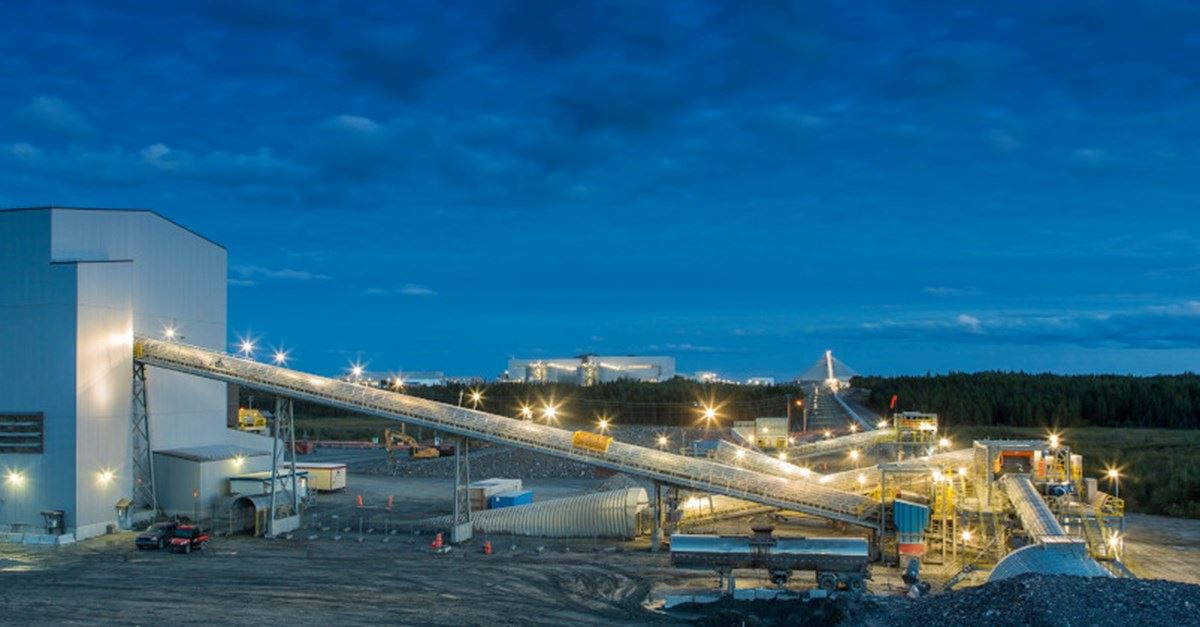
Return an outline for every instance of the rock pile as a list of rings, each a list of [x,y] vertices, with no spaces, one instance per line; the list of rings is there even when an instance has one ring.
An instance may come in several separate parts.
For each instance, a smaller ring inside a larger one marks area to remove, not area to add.
[[[896,624],[910,626],[985,624],[992,627],[1038,625],[1073,626],[1116,625],[1127,627],[1138,625],[1200,625],[1200,586],[1161,580],[1113,579],[1042,575],[1025,575],[1011,579],[924,598],[914,602],[896,618]]]

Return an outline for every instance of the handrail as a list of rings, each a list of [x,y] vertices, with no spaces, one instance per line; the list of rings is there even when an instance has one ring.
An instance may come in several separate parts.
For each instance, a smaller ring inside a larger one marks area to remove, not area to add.
[[[145,364],[232,383],[421,426],[503,445],[509,445],[617,471],[638,475],[687,488],[724,495],[871,528],[876,526],[878,504],[869,498],[820,486],[810,481],[787,479],[626,443],[614,442],[603,452],[572,446],[572,431],[441,403],[396,392],[305,373],[201,347],[139,337],[134,344],[134,359]]]

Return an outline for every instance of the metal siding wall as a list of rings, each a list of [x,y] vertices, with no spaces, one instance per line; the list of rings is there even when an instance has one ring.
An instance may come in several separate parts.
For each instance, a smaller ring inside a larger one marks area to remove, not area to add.
[[[132,370],[131,263],[126,263],[78,264],[78,303],[76,373],[76,435],[80,446],[76,447],[76,515],[70,526],[76,526],[78,539],[105,533],[107,523],[116,523],[115,503],[122,498],[131,498],[133,482],[130,445],[130,429]],[[99,479],[103,471],[112,471],[115,477],[106,484]]]
[[[72,265],[50,265],[50,216],[48,211],[0,212],[0,330],[0,386],[0,412],[41,411],[44,415],[44,452],[40,454],[0,454],[0,475],[14,469],[26,476],[23,487],[8,486],[0,478],[0,527],[16,521],[30,525],[29,530],[38,531],[42,526],[41,510],[60,509],[67,511],[67,525],[74,527],[75,415],[75,326],[76,268]]]
[[[161,338],[163,327],[174,322],[188,343],[218,349],[227,349],[226,318],[227,255],[224,249],[152,213],[141,211],[99,211],[57,209],[53,211],[51,256],[56,259],[89,260],[133,259],[132,294],[134,332]],[[165,449],[225,442],[225,387],[222,383],[152,368],[148,373],[152,447]]]

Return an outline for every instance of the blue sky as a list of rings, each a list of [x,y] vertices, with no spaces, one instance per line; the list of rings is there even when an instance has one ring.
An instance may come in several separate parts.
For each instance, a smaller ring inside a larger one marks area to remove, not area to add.
[[[149,8],[143,3],[13,3],[0,24],[0,204],[150,207],[228,246],[230,258],[230,327],[294,349],[297,367],[334,372],[358,354],[374,369],[425,369],[493,376],[510,356],[557,356],[586,352],[674,354],[682,371],[713,369],[732,375],[795,376],[829,347],[859,372],[910,373],[987,369],[1154,373],[1196,369],[1200,347],[1200,4],[1169,0],[956,5],[934,2],[672,2],[322,3],[244,0]]]

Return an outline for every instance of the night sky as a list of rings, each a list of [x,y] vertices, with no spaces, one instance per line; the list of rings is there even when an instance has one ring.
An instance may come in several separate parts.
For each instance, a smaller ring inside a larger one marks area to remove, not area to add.
[[[1200,365],[1200,4],[1185,1],[1004,3],[884,2],[630,2],[340,3],[236,0],[173,9],[141,3],[6,2],[0,22],[0,204],[151,208],[228,247],[230,328],[292,349],[296,367],[330,374],[358,356],[376,370],[438,369],[454,375],[496,376],[509,358],[587,353],[674,355],[682,372],[713,369],[730,376],[795,376],[829,348],[863,374],[992,369],[1069,372],[1179,372]]]

